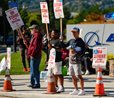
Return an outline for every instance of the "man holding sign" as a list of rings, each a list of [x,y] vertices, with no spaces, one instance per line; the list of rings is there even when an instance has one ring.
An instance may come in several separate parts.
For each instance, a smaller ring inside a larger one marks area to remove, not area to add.
[[[31,27],[29,27],[31,31],[32,37],[30,44],[28,48],[28,55],[30,58],[30,83],[29,87],[36,88],[40,88],[40,74],[39,67],[41,59],[42,47],[42,36],[40,32],[39,33],[39,29],[37,25],[36,24],[32,25]]]

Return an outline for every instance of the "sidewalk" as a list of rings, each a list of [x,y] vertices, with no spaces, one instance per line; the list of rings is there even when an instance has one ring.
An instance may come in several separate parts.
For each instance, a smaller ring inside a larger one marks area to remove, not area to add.
[[[73,85],[71,81],[69,81],[69,78],[72,78],[70,77],[65,77],[65,92],[58,94],[45,94],[46,92],[46,82],[43,80],[41,80],[41,88],[39,89],[33,89],[26,86],[29,84],[29,75],[11,75],[13,87],[16,91],[8,92],[2,92],[3,88],[4,76],[0,76],[0,98],[4,97],[9,98],[94,98],[93,96],[95,89],[96,79],[96,75],[91,75],[85,76],[85,75],[83,76],[85,81],[85,87],[86,95],[81,96],[71,95],[68,93],[71,92],[73,89]],[[114,98],[114,77],[104,76],[103,77],[104,84],[105,90],[105,91],[107,94],[106,98],[110,98]],[[106,97],[103,97],[101,98],[105,98]],[[99,98],[98,96],[97,98]]]

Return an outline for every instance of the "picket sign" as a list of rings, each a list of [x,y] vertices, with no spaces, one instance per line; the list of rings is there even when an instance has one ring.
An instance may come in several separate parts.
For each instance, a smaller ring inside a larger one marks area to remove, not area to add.
[[[49,16],[48,9],[47,2],[40,2],[41,13],[42,19],[42,23],[49,23]]]
[[[92,67],[95,68],[102,67],[100,68],[106,69],[107,53],[107,48],[102,46],[100,47],[94,47],[93,50],[93,58]]]
[[[56,19],[60,19],[60,34],[62,37],[62,18],[64,18],[63,7],[63,1],[61,0],[54,0],[53,6],[54,8],[54,14]]]
[[[48,63],[48,65],[47,69],[50,69],[54,67],[55,65],[55,63],[56,51],[53,47],[50,51]]]
[[[49,32],[48,28],[49,18],[48,7],[47,2],[40,2],[41,13],[42,19],[42,23],[45,23],[46,24],[46,28],[47,38],[49,41]]]
[[[54,0],[54,3],[53,4],[55,17],[56,19],[63,18],[64,18],[63,7],[63,1],[61,0]]]
[[[7,19],[9,23],[13,30],[15,30],[19,28],[24,25],[24,24],[19,13],[17,9],[17,7],[15,7],[10,9],[6,11],[5,11]]]

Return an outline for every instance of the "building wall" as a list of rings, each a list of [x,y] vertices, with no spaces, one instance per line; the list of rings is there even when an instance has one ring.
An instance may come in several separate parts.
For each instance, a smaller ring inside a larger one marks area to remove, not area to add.
[[[81,29],[81,33],[80,35],[83,39],[85,42],[86,43],[87,43],[90,48],[92,48],[98,46],[97,44],[105,44],[102,46],[106,46],[108,50],[108,53],[114,54],[114,24],[74,24],[72,25],[67,25],[67,40],[71,39],[72,38],[73,38],[71,31],[73,27],[79,27]]]

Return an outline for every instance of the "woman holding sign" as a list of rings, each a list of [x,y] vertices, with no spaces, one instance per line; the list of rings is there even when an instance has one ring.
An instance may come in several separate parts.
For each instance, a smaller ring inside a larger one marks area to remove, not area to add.
[[[30,61],[27,55],[28,48],[30,40],[30,35],[25,26],[22,27],[22,32],[19,32],[18,34],[17,43],[19,44],[21,57],[22,62],[24,69],[23,67],[23,71],[26,71],[24,72],[29,71],[30,71]],[[29,65],[27,69],[26,63],[26,57]]]

